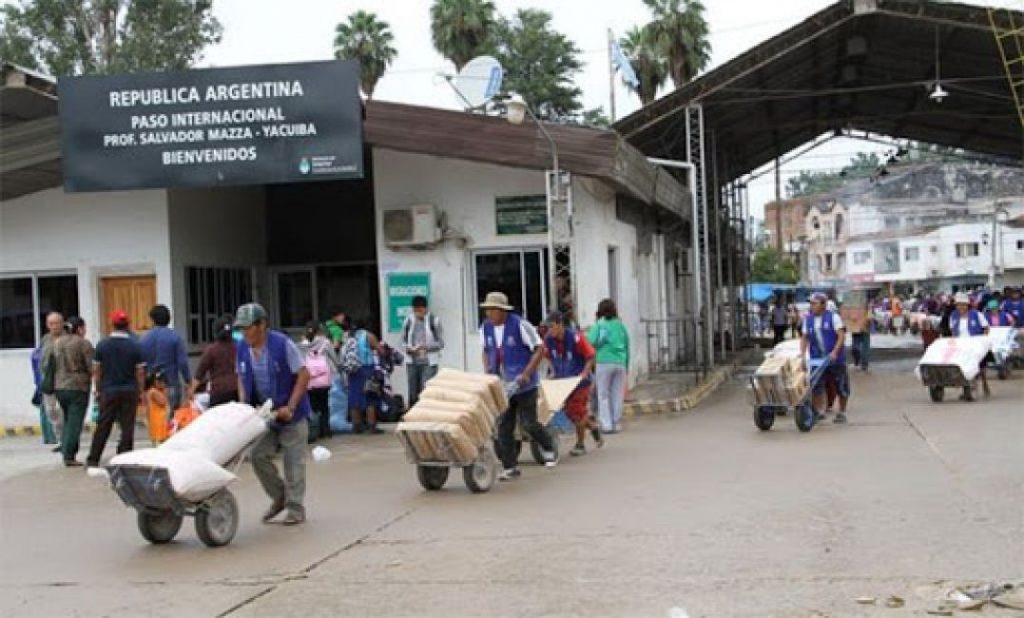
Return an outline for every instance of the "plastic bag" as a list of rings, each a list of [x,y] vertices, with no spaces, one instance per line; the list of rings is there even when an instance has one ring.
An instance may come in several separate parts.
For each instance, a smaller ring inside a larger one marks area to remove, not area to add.
[[[347,388],[340,374],[333,379],[329,394],[329,420],[331,429],[333,433],[348,433],[352,431],[352,426],[348,418],[348,399]]]

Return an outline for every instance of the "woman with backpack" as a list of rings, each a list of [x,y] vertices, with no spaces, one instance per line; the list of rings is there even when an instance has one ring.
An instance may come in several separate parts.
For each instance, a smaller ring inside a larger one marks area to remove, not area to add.
[[[310,379],[307,391],[313,413],[310,423],[309,442],[313,442],[318,437],[331,438],[329,397],[333,376],[337,371],[339,360],[331,340],[325,335],[323,327],[317,321],[309,321],[306,326],[303,338],[299,346],[305,355],[305,365],[310,375]]]
[[[366,433],[375,434],[384,433],[377,426],[377,413],[366,393],[367,384],[375,374],[377,363],[377,355],[384,355],[378,338],[365,328],[366,320],[360,320],[353,324],[355,330],[345,342],[342,351],[342,367],[349,376],[349,410],[354,434]]]
[[[233,338],[232,319],[228,317],[220,317],[213,323],[214,341],[206,347],[201,356],[197,370],[191,385],[191,392],[198,392],[199,385],[206,385],[210,397],[209,407],[238,400],[239,395],[236,368],[236,350]]]

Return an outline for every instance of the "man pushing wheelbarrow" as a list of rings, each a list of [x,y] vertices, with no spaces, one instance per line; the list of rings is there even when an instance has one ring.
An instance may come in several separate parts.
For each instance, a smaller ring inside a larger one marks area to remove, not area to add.
[[[827,296],[821,292],[811,295],[810,312],[804,319],[803,332],[801,339],[801,357],[805,358],[808,351],[810,352],[810,365],[815,366],[821,364],[827,365],[822,378],[814,384],[812,405],[819,421],[824,418],[823,410],[829,412],[836,397],[839,401],[839,411],[832,421],[838,424],[847,423],[846,411],[850,390],[845,353],[845,329],[842,319],[838,314],[826,308]]]

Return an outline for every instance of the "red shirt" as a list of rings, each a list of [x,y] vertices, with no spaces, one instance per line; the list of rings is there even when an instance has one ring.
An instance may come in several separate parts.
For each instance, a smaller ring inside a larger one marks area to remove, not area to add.
[[[583,334],[579,332],[575,332],[575,340],[574,353],[587,361],[591,359],[596,355],[596,351]],[[557,350],[559,354],[564,354],[564,348],[565,342],[564,337],[554,339]],[[552,356],[553,351],[549,349],[546,352],[549,360]]]

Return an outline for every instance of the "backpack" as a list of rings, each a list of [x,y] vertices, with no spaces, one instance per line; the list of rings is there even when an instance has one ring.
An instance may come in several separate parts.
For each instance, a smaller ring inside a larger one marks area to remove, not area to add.
[[[327,357],[324,351],[324,344],[310,347],[305,361],[305,365],[310,375],[309,388],[318,389],[329,388],[331,384],[331,375],[330,368]]]
[[[359,356],[358,345],[354,337],[348,339],[343,346],[342,351],[341,366],[342,370],[349,374],[357,372],[362,366]]]

